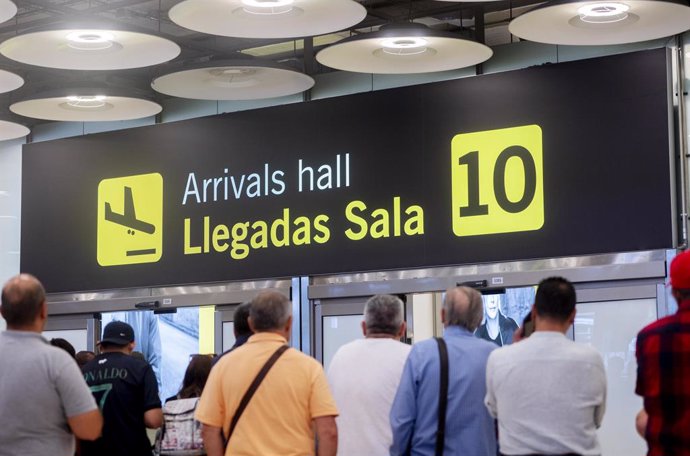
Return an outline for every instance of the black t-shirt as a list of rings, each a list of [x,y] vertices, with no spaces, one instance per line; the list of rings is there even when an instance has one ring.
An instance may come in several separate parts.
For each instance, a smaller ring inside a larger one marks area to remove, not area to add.
[[[144,420],[144,412],[161,407],[155,374],[148,363],[119,352],[112,352],[99,355],[85,366],[83,372],[86,382],[89,386],[104,417],[104,425],[101,438],[93,442],[81,441],[82,456],[148,456],[152,455],[150,442],[147,436]]]

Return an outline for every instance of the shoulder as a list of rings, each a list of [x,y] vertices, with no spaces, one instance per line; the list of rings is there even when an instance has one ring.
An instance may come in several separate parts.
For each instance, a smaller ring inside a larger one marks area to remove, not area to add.
[[[515,320],[509,317],[499,314],[499,318],[503,326],[509,329],[516,330],[519,326]]]
[[[662,318],[651,323],[645,327],[640,331],[638,335],[638,339],[643,339],[646,337],[651,336],[656,334],[660,334],[668,331],[670,326],[676,323],[677,317],[676,315],[669,315],[669,316]]]

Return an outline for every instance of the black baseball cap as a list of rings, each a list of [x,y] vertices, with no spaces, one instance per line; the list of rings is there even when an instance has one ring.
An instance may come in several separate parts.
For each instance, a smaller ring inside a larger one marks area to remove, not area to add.
[[[127,323],[119,321],[113,321],[106,326],[103,332],[103,336],[100,343],[110,343],[116,345],[126,345],[134,341],[134,332],[132,327]]]

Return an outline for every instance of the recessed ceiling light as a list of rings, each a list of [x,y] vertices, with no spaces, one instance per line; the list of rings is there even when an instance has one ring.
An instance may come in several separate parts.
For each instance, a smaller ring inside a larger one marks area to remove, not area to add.
[[[111,70],[137,68],[158,64],[171,60],[179,55],[180,47],[172,41],[152,35],[118,30],[82,29],[68,29],[37,32],[16,36],[0,44],[0,53],[13,60],[23,63],[45,67],[76,70]]]
[[[292,38],[321,35],[349,28],[366,18],[366,9],[360,4],[352,0],[184,0],[171,8],[169,12],[170,19],[180,26],[200,32],[223,36],[253,38]]]
[[[305,91],[314,86],[314,80],[309,76],[286,67],[262,62],[248,61],[215,61],[196,68],[181,71],[168,74],[155,79],[152,83],[152,88],[161,93],[178,97],[194,99],[215,100],[246,100],[271,98],[291,95]]]
[[[638,42],[661,38],[684,32],[690,28],[690,7],[674,0],[633,0],[596,2],[588,1],[557,0],[545,3],[514,19],[509,26],[510,33],[526,40],[559,45],[611,45]]]
[[[294,0],[242,0],[245,11],[252,14],[283,14],[291,11]]]
[[[316,57],[321,64],[340,70],[364,73],[387,74],[402,74],[436,72],[456,69],[478,64],[490,58],[493,52],[489,47],[479,43],[463,39],[454,34],[432,30],[422,24],[393,24],[381,27],[380,31],[350,37],[320,51]]]
[[[160,105],[151,101],[139,98],[105,95],[94,95],[90,94],[80,95],[71,94],[72,95],[39,98],[40,94],[36,98],[18,102],[11,105],[10,110],[16,114],[32,118],[57,121],[76,121],[81,122],[130,120],[153,116],[159,113],[162,109]]]
[[[94,30],[90,31],[78,31],[69,33],[66,35],[67,45],[73,49],[90,51],[91,50],[95,51],[107,49],[113,47],[115,38],[112,32],[105,31]]]

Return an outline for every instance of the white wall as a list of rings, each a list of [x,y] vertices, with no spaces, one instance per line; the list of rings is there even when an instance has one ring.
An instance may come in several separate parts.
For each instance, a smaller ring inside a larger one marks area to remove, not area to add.
[[[4,284],[9,278],[19,273],[19,267],[21,204],[21,146],[25,140],[17,140],[0,142],[0,284]],[[0,330],[5,329],[5,322],[0,317]]]

